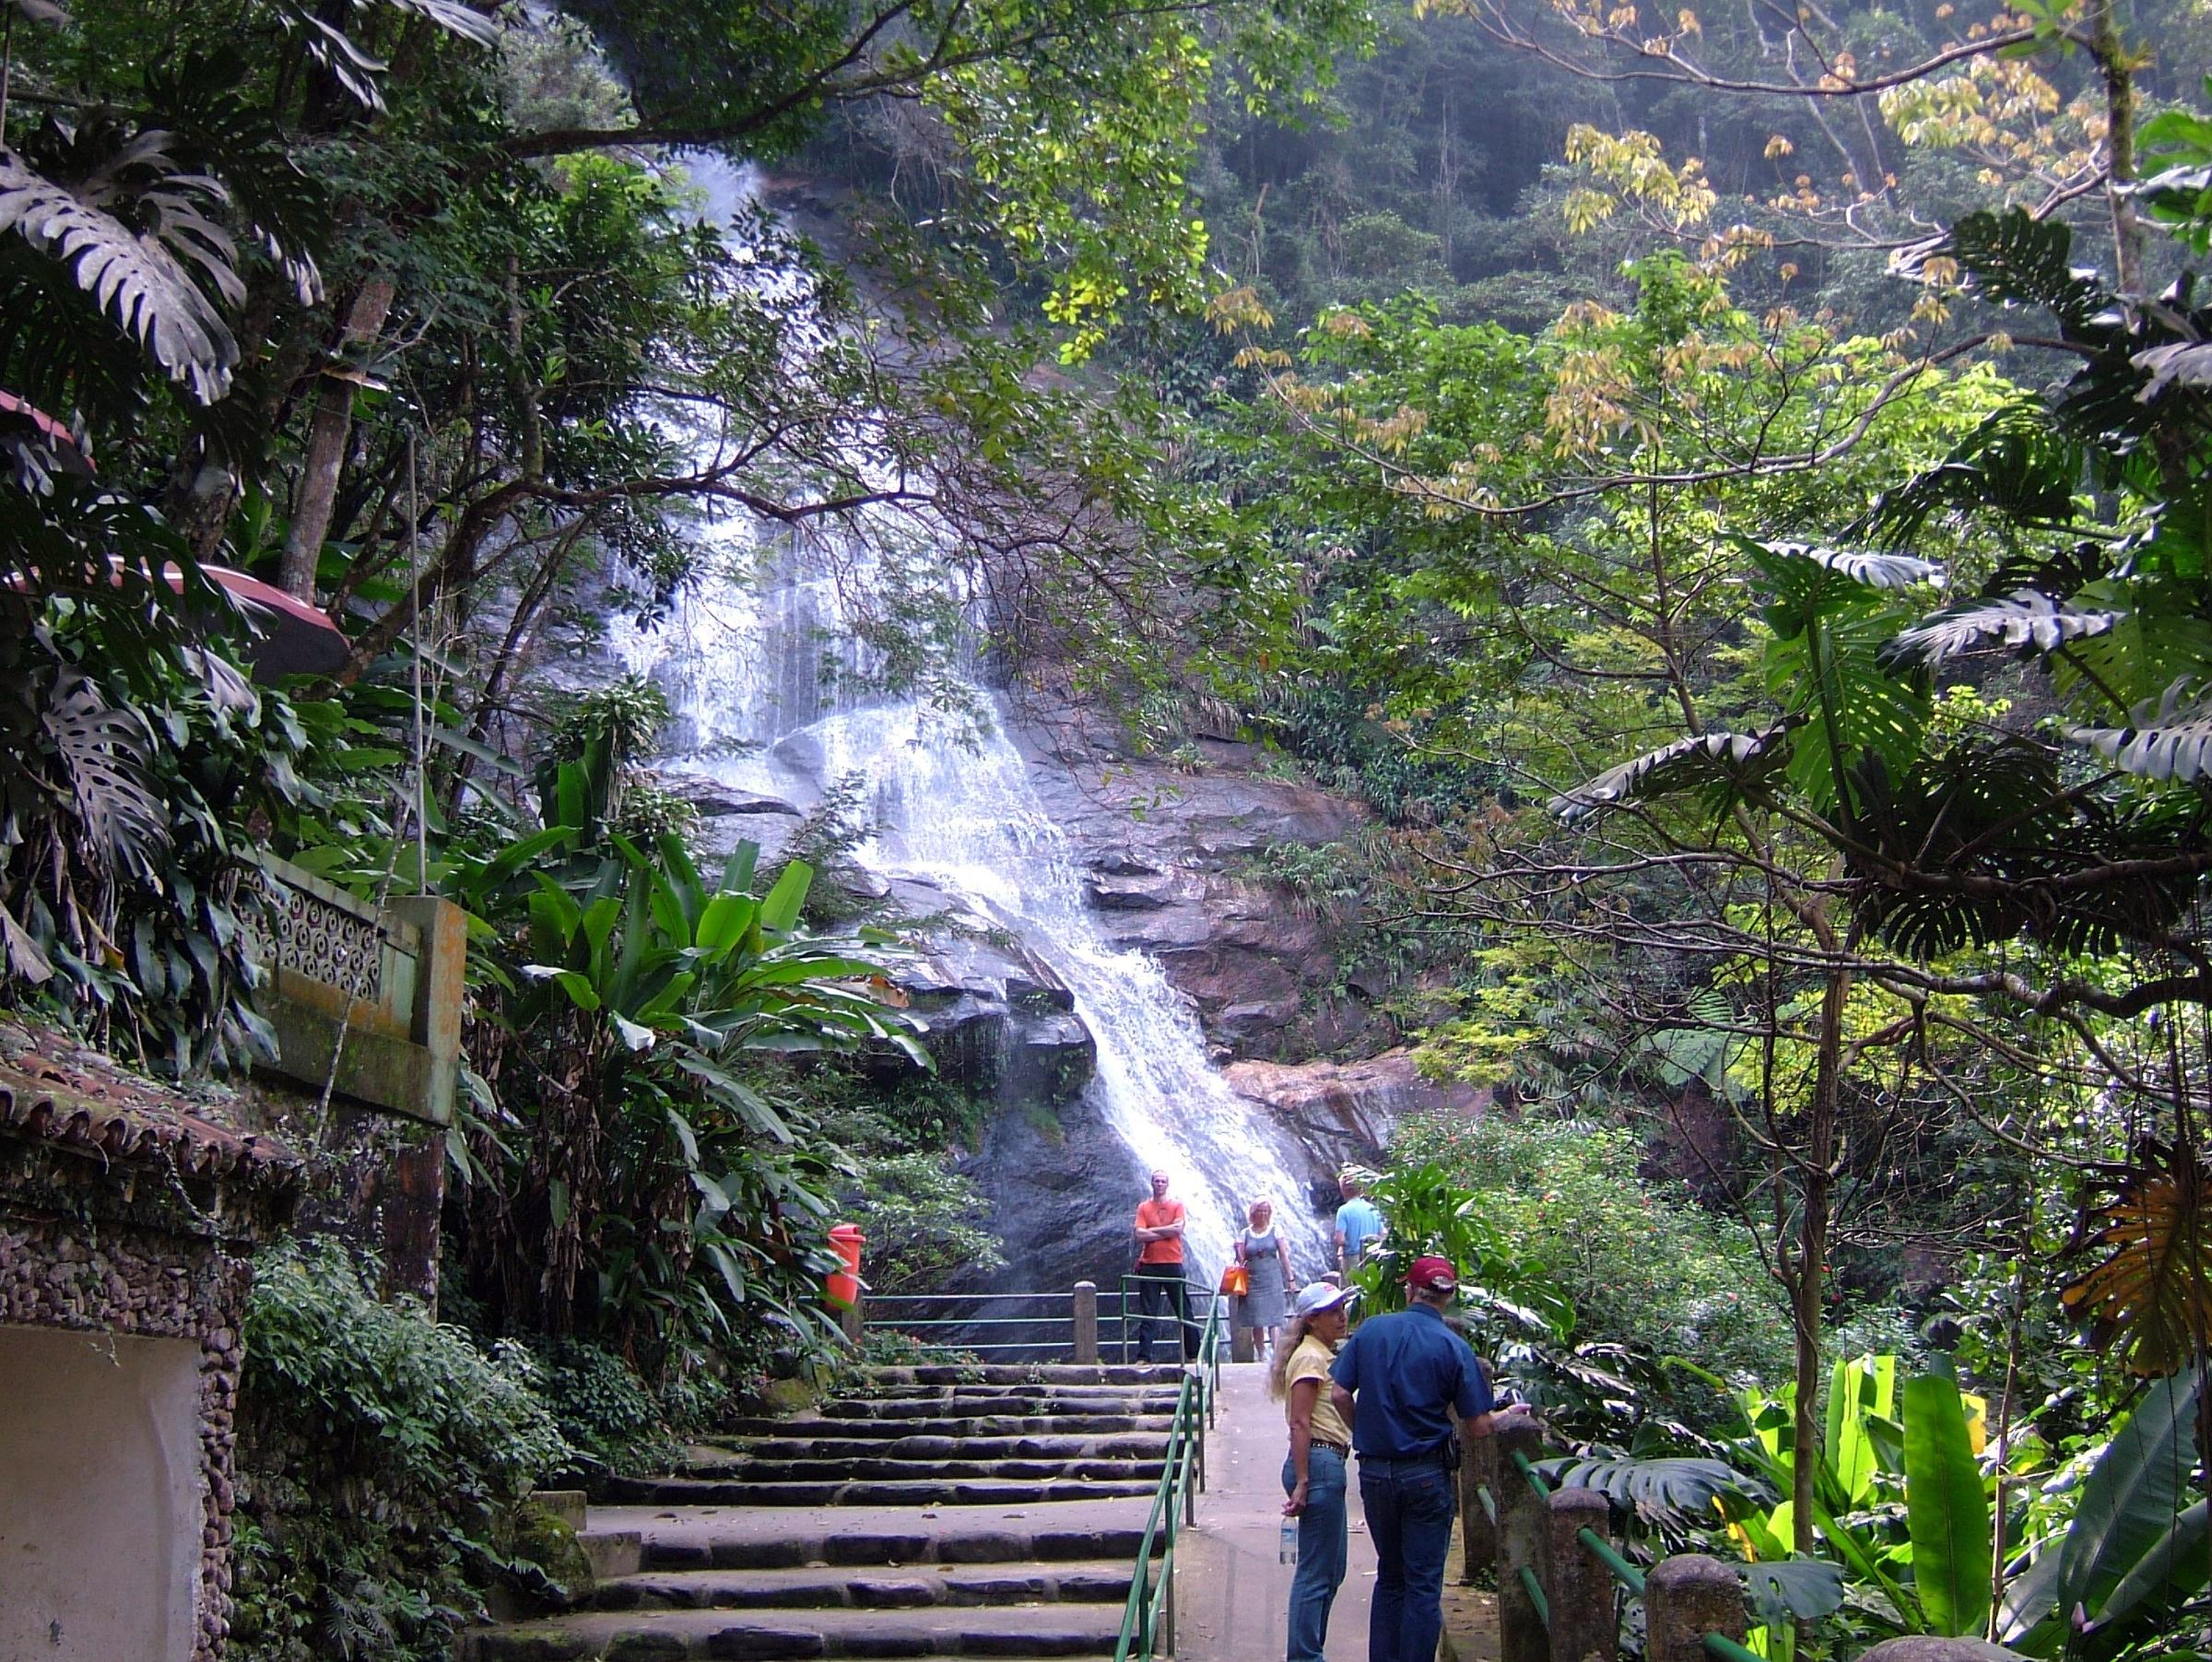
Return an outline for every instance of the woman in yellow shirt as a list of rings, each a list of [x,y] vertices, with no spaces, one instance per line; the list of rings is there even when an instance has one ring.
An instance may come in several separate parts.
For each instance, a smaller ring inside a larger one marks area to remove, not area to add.
[[[1277,1350],[1268,1378],[1270,1395],[1285,1400],[1290,1444],[1282,1479],[1288,1495],[1283,1515],[1299,1519],[1299,1561],[1289,1593],[1287,1662],[1323,1662],[1329,1614],[1347,1567],[1347,1467],[1350,1453],[1350,1431],[1330,1400],[1329,1369],[1346,1332],[1348,1302],[1357,1291],[1315,1281],[1299,1292],[1285,1338]]]

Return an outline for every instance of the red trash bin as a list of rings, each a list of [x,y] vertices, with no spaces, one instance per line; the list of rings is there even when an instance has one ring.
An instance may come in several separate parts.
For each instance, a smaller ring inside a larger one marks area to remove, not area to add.
[[[825,1293],[830,1303],[846,1309],[857,1302],[861,1292],[860,1271],[865,1234],[858,1226],[848,1222],[833,1226],[829,1232],[830,1245],[843,1262],[843,1269],[827,1276],[825,1282]]]

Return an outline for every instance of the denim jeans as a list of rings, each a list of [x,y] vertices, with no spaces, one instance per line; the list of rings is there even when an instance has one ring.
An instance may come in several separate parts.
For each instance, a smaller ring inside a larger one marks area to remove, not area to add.
[[[1436,1456],[1415,1460],[1389,1461],[1360,1457],[1359,1479],[1367,1526],[1377,1552],[1378,1571],[1370,1620],[1370,1662],[1433,1662],[1441,1628],[1441,1585],[1457,1500],[1454,1480]]]
[[[1332,1449],[1315,1445],[1310,1448],[1307,1503],[1299,1519],[1299,1559],[1288,1597],[1287,1662],[1323,1662],[1330,1609],[1347,1569],[1346,1458]],[[1294,1490],[1296,1474],[1292,1461],[1286,1459],[1281,1479],[1287,1496]]]

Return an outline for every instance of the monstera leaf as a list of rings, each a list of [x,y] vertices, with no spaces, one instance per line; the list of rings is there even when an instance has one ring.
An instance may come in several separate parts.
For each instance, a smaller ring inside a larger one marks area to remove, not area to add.
[[[2114,1350],[2117,1359],[2138,1377],[2161,1378],[2192,1365],[2212,1338],[2212,1173],[2193,1150],[2147,1139],[2113,1197],[2082,1220],[2083,1250],[2104,1253],[2100,1261],[2060,1292],[2067,1314],[2088,1323],[2092,1343]]]
[[[2040,306],[2051,312],[2066,328],[2077,329],[2087,324],[2104,298],[2093,272],[2077,270],[2068,265],[2072,232],[2062,220],[2038,220],[2018,206],[1998,215],[1984,211],[1968,215],[1955,225],[1943,249],[1963,266],[1974,289],[1989,299],[2004,303]]]
[[[1787,760],[1789,728],[1785,724],[1759,734],[1710,733],[1685,737],[1622,763],[1551,800],[1548,811],[1570,823],[1622,804],[1715,785],[1746,794],[1755,791]]]
[[[221,185],[203,175],[169,174],[137,190],[125,189],[124,177],[159,162],[162,134],[141,134],[74,186],[41,175],[12,150],[0,147],[0,234],[12,230],[67,267],[79,287],[144,348],[161,368],[206,404],[224,395],[239,355],[232,334],[194,271],[228,301],[243,297],[229,239],[206,211],[225,199]],[[112,209],[126,197],[135,218],[152,223],[150,231],[135,231]]]
[[[2157,781],[2190,784],[2212,772],[2212,704],[2199,703],[2186,711],[2174,708],[2186,686],[2177,684],[2155,711],[2137,711],[2137,721],[2125,727],[2077,726],[2067,729],[2067,737],[2092,749],[2125,772]]]
[[[1888,547],[1903,547],[1917,538],[1930,518],[1939,513],[1977,513],[1992,510],[2018,524],[2038,528],[2070,525],[2087,462],[2082,444],[2056,427],[2041,403],[2022,401],[1994,411],[1939,464],[1877,499],[1865,523],[1871,533]]]
[[[76,816],[89,842],[117,861],[142,863],[167,842],[167,821],[164,807],[145,780],[150,758],[144,728],[134,713],[108,706],[90,679],[75,670],[65,670],[58,678],[41,721],[68,781]]]
[[[2105,634],[2125,615],[2112,609],[2080,609],[2032,589],[2023,588],[2001,597],[1975,599],[1938,610],[1899,634],[1883,650],[1885,664],[1913,663],[1933,670],[1950,658],[1983,646],[2001,645],[2034,654],[2047,654],[2072,641]]]
[[[1606,1495],[1616,1506],[1651,1521],[1674,1522],[1695,1518],[1710,1524],[1717,1502],[1724,1498],[1763,1504],[1772,1499],[1765,1486],[1720,1461],[1707,1458],[1670,1456],[1649,1458],[1563,1458],[1544,1463],[1542,1469],[1557,1486],[1592,1489]]]

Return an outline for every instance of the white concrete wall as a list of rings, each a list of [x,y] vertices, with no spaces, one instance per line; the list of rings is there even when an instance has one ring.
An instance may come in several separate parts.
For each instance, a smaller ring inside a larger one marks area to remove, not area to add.
[[[0,1658],[18,1662],[183,1662],[193,1655],[203,1524],[198,1424],[200,1347],[186,1340],[120,1338],[34,1327],[0,1326]]]

